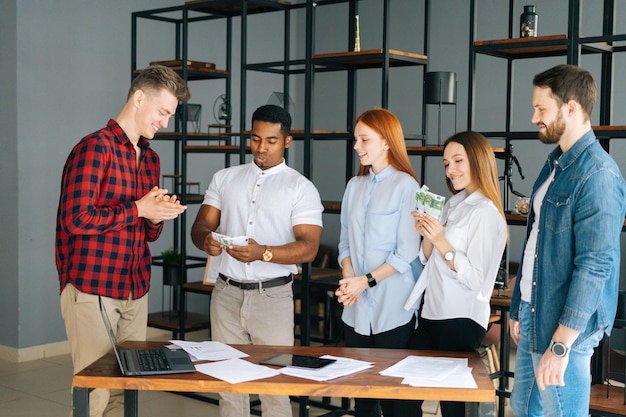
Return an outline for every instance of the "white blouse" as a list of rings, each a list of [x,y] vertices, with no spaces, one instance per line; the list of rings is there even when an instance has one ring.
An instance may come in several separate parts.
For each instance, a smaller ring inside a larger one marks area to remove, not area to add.
[[[405,310],[418,307],[423,294],[424,302],[422,310],[422,317],[432,320],[441,320],[459,318],[468,318],[487,329],[490,312],[490,300],[507,238],[507,229],[506,222],[492,202],[478,191],[468,195],[464,190],[449,199],[444,208],[443,217],[444,235],[455,251],[454,264],[456,272],[450,269],[442,254],[434,248],[429,259],[420,251],[420,257],[425,266],[405,305]]]

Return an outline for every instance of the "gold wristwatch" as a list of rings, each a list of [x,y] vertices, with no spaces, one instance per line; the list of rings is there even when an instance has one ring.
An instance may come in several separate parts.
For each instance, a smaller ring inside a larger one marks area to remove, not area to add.
[[[265,250],[262,256],[262,260],[265,262],[269,262],[272,260],[273,256],[273,254],[270,248],[266,246],[265,245]]]

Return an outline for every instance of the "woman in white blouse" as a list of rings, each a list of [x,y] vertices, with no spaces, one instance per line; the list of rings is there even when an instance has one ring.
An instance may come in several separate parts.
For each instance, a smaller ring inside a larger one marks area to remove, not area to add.
[[[490,311],[490,299],[508,234],[506,222],[501,200],[496,163],[492,147],[484,136],[476,132],[469,131],[455,134],[445,142],[443,158],[447,185],[453,196],[447,201],[440,221],[429,215],[413,212],[416,228],[423,237],[420,258],[425,266],[405,306],[408,309],[418,307],[422,296],[424,301],[418,321],[418,327],[411,343],[411,348],[425,350],[454,351],[474,351],[478,349],[486,333]],[[444,417],[464,415],[465,403],[441,402],[441,410]]]

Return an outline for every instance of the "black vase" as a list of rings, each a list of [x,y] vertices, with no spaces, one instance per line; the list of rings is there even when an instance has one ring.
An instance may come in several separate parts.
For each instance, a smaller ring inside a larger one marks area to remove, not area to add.
[[[535,5],[524,5],[524,11],[521,15],[520,20],[520,38],[537,37],[537,24],[538,16],[535,10]]]

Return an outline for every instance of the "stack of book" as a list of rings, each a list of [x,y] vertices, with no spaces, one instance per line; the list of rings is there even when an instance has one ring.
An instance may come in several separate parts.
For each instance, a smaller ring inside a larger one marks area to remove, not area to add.
[[[210,70],[215,69],[215,64],[213,63],[197,61],[187,60],[186,65],[189,70],[199,70],[197,71]],[[172,60],[154,61],[150,62],[150,65],[161,65],[166,66],[174,70],[182,70],[183,65],[183,61],[179,59]]]

